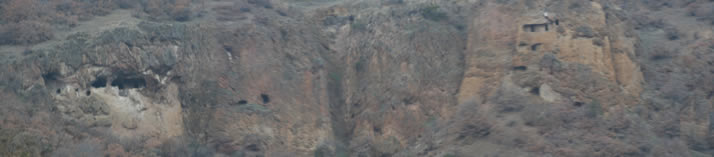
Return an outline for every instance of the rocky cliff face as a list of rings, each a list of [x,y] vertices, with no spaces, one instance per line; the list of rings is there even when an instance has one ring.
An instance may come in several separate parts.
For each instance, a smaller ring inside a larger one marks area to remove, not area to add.
[[[223,0],[199,2],[203,9],[189,21],[153,21],[121,9],[104,16],[80,23],[73,29],[55,32],[55,39],[28,46],[0,46],[0,88],[0,155],[5,156],[474,156],[712,156],[712,106],[714,102],[714,46],[710,14],[714,1],[561,1],[539,0],[464,1],[390,0],[337,1]]]

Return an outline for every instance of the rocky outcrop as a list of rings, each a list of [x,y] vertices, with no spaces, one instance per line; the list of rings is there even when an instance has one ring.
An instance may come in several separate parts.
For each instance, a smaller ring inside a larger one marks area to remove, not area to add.
[[[653,3],[601,1],[400,1],[287,1],[248,0],[204,2],[204,11],[190,21],[151,21],[131,16],[131,11],[120,10],[103,17],[81,23],[70,31],[57,33],[59,38],[23,49],[10,46],[0,47],[3,56],[0,65],[0,155],[15,156],[71,156],[81,154],[89,156],[468,156],[690,156],[710,154],[712,87],[712,31],[705,18],[697,18],[702,9],[685,7],[709,2]],[[694,15],[684,18],[673,14],[694,9]]]

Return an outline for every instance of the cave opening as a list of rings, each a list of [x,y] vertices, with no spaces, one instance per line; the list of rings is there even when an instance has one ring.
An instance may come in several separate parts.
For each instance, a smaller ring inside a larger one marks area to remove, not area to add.
[[[543,45],[541,43],[537,43],[531,46],[531,48],[532,51],[537,51],[539,47],[539,46]]]
[[[47,82],[58,81],[58,80],[60,77],[61,76],[60,73],[53,71],[46,73],[42,75],[42,77],[46,83]]]
[[[382,132],[382,128],[377,126],[374,126],[373,129],[374,132],[378,134],[381,134]]]
[[[262,100],[263,103],[269,103],[270,101],[270,99],[268,95],[266,94],[261,94],[260,96]]]
[[[547,23],[543,23],[541,24],[527,24],[523,25],[523,30],[527,32],[545,32],[549,31],[548,25]]]
[[[668,59],[672,58],[671,56],[663,55],[653,55],[651,58],[651,60],[655,61],[659,61]]]
[[[525,25],[524,24],[523,29],[528,31],[531,32],[535,32],[535,27],[532,25]]]
[[[531,93],[535,95],[540,95],[540,88],[538,87],[534,87],[530,90],[530,94]]]
[[[61,94],[61,89],[57,88],[59,89],[56,89],[56,92],[57,94]]]
[[[106,87],[107,81],[105,77],[97,77],[97,79],[91,83],[91,86],[95,88],[99,88]]]
[[[89,90],[86,91],[86,96],[90,96],[91,95],[91,91]]]
[[[147,84],[145,79],[141,78],[132,77],[128,78],[122,77],[118,77],[120,78],[115,79],[111,82],[111,86],[118,87],[119,89],[134,88],[142,88],[146,87],[146,83]]]
[[[527,67],[525,66],[517,66],[513,67],[513,70],[518,71],[526,71],[527,69]]]
[[[244,105],[248,103],[246,100],[239,100],[238,103],[238,105]]]
[[[233,47],[226,45],[223,46],[223,47],[225,51],[232,53],[233,53]]]

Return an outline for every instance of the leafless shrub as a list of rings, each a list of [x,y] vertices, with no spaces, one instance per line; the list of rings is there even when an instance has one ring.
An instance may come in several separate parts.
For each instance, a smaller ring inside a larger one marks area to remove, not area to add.
[[[580,26],[575,29],[577,33],[576,36],[581,37],[588,38],[592,38],[596,36],[596,34],[591,27],[587,26]]]
[[[633,20],[635,25],[635,29],[644,29],[648,28],[659,29],[666,27],[665,26],[664,20],[660,19],[655,19],[650,17],[646,15],[633,15],[631,19]]]
[[[709,21],[713,26],[714,24],[714,3],[709,3],[703,5],[695,4],[689,5],[691,6],[687,8],[689,12],[689,15],[692,16],[697,17],[698,20],[707,21]]]
[[[660,61],[669,59],[673,58],[676,54],[675,53],[671,48],[661,45],[658,45],[653,48],[652,48],[650,52],[649,51],[650,60],[655,61]]]
[[[672,27],[668,27],[664,29],[664,30],[666,34],[667,39],[672,40],[677,40],[681,38],[685,37],[685,34],[677,29],[678,28]]]

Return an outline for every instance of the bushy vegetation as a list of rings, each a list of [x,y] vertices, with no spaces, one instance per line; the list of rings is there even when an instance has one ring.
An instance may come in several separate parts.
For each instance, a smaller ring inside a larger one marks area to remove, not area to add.
[[[383,3],[381,4],[391,5],[395,5],[404,4],[404,0],[385,0],[381,2]]]
[[[595,37],[595,34],[592,28],[588,26],[579,26],[581,27],[577,27],[576,30],[577,34],[576,34],[578,37],[591,38]]]
[[[714,25],[714,3],[708,3],[710,4],[698,5],[690,5],[690,7],[688,7],[689,15],[692,16],[697,17],[698,20],[705,21],[709,22],[711,25]]]
[[[440,7],[437,5],[432,5],[424,7],[420,11],[421,15],[426,19],[432,20],[433,21],[437,21],[448,20],[448,16],[447,13],[444,12],[439,10]]]
[[[457,157],[457,155],[451,154],[448,154],[444,155],[444,157]]]
[[[189,0],[132,0],[135,1],[141,1],[137,4],[142,4],[143,8],[142,7],[143,11],[147,13],[152,19],[157,20],[164,20],[189,21],[193,13],[190,7],[191,1]]]
[[[603,112],[602,106],[599,100],[593,100],[592,102],[588,104],[588,110],[586,114],[587,116],[591,118],[595,118],[600,116],[602,115],[604,111]]]
[[[358,32],[366,31],[368,29],[367,26],[367,22],[363,20],[356,20],[350,25],[353,31]]]
[[[686,37],[686,34],[685,34],[680,31],[675,27],[668,27],[664,29],[664,30],[666,34],[667,39],[672,40],[677,40],[681,38]]]
[[[651,50],[649,54],[650,56],[649,55],[650,60],[655,61],[660,61],[670,59],[672,58],[676,55],[674,50],[671,48],[664,45],[655,45]]]
[[[139,10],[149,18],[153,20],[165,20],[188,21],[193,16],[193,12],[190,6],[193,1],[203,1],[201,0],[90,0],[0,0],[0,44],[33,44],[52,39],[52,28],[69,27],[73,27],[77,25],[79,21],[88,20],[95,16],[101,16],[109,14],[112,10],[120,8],[125,9],[135,9]]]

